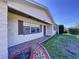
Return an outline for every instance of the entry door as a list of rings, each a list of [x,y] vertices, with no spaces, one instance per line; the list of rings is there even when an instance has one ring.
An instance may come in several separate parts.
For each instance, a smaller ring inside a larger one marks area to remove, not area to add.
[[[44,26],[44,30],[43,31],[45,37],[46,35],[46,26]]]

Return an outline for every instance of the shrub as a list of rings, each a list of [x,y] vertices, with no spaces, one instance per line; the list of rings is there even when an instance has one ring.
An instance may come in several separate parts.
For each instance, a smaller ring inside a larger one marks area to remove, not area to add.
[[[69,28],[69,33],[72,34],[79,35],[79,29],[75,28]]]
[[[64,33],[68,33],[67,30],[64,30]]]

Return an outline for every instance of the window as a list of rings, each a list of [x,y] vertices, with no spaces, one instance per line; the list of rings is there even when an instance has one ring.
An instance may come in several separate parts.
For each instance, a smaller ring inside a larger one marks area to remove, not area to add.
[[[38,26],[36,29],[36,32],[40,32],[40,28]]]
[[[42,25],[38,26],[40,25],[33,27],[31,27],[31,33],[37,33],[42,32]]]
[[[29,34],[30,34],[30,26],[24,26],[23,31],[24,35]]]
[[[31,33],[36,33],[36,28],[35,27],[31,27]]]
[[[20,20],[18,20],[18,34],[21,35],[25,35],[34,33],[38,33],[42,32],[42,25],[35,24],[31,24],[31,25],[30,27],[30,23],[24,22]]]
[[[18,20],[18,33],[19,35],[23,34],[23,21],[19,20]]]

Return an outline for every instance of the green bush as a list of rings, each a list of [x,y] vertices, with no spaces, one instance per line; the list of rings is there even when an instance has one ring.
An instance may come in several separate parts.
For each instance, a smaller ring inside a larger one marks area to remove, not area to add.
[[[79,29],[75,28],[69,28],[69,33],[72,34],[79,35]]]

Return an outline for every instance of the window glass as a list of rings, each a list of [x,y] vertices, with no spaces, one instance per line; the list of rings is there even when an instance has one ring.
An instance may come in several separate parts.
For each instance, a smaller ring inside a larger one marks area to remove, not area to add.
[[[30,26],[24,26],[23,32],[25,34],[23,35],[30,34]]]
[[[35,24],[31,24],[30,26],[30,23],[24,22],[19,20],[18,23],[18,33],[21,35],[25,35],[34,33],[38,33],[42,32],[42,25]]]
[[[36,33],[36,28],[35,27],[31,27],[31,33]]]
[[[34,24],[32,25],[31,26],[31,33],[38,33],[42,32],[42,25]]]

